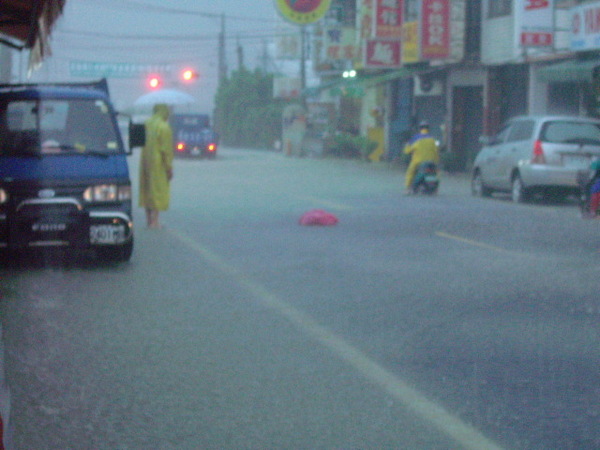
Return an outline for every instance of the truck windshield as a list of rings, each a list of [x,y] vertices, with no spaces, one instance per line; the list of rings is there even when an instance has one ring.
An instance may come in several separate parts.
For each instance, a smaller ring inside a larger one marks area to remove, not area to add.
[[[72,99],[64,100],[17,100],[0,104],[0,155],[60,154],[79,153],[109,154],[119,151],[119,143],[116,130],[107,104],[103,100],[93,99],[88,100]]]

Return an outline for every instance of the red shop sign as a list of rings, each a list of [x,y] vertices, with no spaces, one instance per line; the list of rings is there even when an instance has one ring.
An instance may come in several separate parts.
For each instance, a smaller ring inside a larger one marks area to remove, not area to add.
[[[422,59],[426,59],[447,58],[450,54],[450,0],[422,0],[422,7],[421,38],[421,55]]]
[[[385,39],[371,39],[366,41],[365,62],[365,67],[370,68],[398,68],[401,64],[401,40]]]
[[[376,0],[376,13],[374,17],[375,21],[375,36],[379,38],[401,38],[402,34],[403,16],[404,0]]]

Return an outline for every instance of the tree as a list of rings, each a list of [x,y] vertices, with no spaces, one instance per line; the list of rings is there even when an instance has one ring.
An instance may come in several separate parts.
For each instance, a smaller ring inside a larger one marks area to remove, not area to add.
[[[242,68],[223,81],[218,88],[215,100],[215,126],[223,143],[230,146],[260,148],[272,148],[275,141],[281,138],[281,116],[285,101],[273,99],[273,75],[265,73],[258,69],[252,72]]]

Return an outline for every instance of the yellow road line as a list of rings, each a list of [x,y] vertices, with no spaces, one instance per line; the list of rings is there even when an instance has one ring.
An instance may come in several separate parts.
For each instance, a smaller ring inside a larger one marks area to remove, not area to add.
[[[458,241],[471,245],[499,252],[510,252],[509,250],[498,247],[480,242],[469,239],[459,236],[443,232],[436,232],[435,234],[440,237],[441,237]]]
[[[197,253],[209,264],[238,283],[241,287],[254,296],[259,303],[291,322],[298,330],[326,347],[373,383],[381,388],[422,419],[432,424],[436,429],[450,437],[461,446],[467,449],[500,449],[500,447],[477,430],[439,405],[429,400],[418,391],[410,386],[403,380],[390,372],[368,356],[325,327],[321,325],[309,315],[295,308],[270,292],[263,286],[252,279],[207,248],[184,233],[171,229],[166,230],[182,243]]]

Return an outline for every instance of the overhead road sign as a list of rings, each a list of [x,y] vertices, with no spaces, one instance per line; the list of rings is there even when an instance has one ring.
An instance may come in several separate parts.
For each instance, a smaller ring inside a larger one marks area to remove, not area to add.
[[[149,64],[127,63],[113,63],[86,61],[71,61],[69,65],[70,75],[74,77],[99,78],[139,78],[151,73],[159,73],[165,75],[172,73],[175,69],[173,65],[169,64]]]

